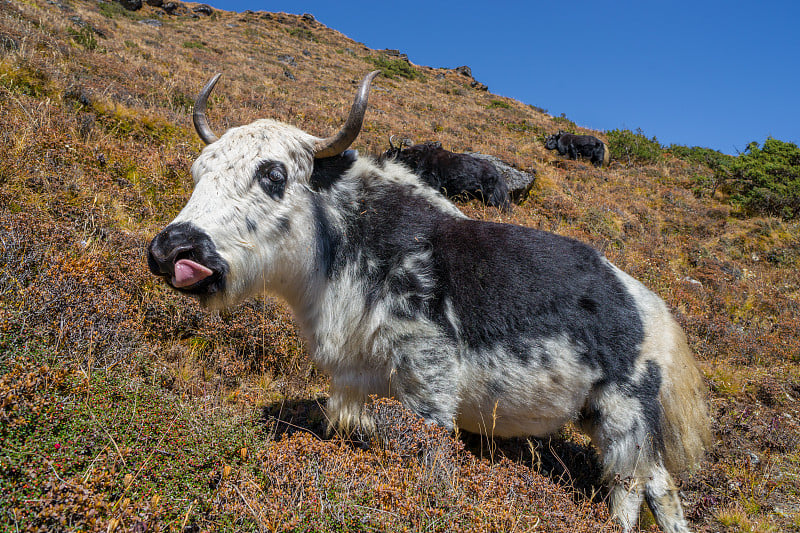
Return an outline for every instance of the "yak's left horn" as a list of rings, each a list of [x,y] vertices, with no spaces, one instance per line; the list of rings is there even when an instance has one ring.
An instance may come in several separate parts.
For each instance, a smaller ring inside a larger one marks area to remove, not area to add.
[[[211,129],[205,114],[207,98],[213,89],[221,75],[219,72],[206,84],[198,95],[194,105],[193,120],[196,131],[205,144],[210,144],[218,140],[217,136]]]
[[[376,70],[366,75],[359,86],[348,117],[343,128],[335,136],[317,140],[315,146],[315,158],[331,157],[339,154],[346,150],[354,141],[360,132],[367,106],[367,103],[371,82],[382,71]]]

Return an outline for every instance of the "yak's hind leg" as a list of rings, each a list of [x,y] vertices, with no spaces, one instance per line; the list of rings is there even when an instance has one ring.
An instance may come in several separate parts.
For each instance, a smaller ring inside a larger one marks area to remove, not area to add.
[[[664,443],[662,430],[663,418],[659,398],[661,379],[659,366],[650,360],[626,383],[607,385],[594,394],[584,409],[581,424],[601,452],[605,479],[610,485],[610,510],[627,532],[636,526],[642,501],[646,500],[652,510],[658,524],[665,532],[689,532],[688,526],[684,518],[676,485],[664,465]]]

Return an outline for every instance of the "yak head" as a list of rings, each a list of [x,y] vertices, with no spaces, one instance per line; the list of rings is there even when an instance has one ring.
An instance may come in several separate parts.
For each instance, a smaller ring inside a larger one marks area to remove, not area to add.
[[[549,150],[557,149],[558,142],[561,137],[565,132],[560,130],[558,133],[550,135],[546,138],[545,143],[545,148]]]
[[[337,134],[327,138],[318,138],[289,125],[268,119],[229,129],[219,138],[210,128],[205,114],[206,102],[220,75],[214,76],[197,96],[193,117],[195,129],[206,145],[192,166],[194,189],[188,202],[173,221],[153,238],[148,248],[148,264],[151,271],[179,291],[197,297],[203,305],[218,308],[234,304],[245,298],[289,281],[313,259],[312,254],[303,254],[301,239],[313,231],[314,220],[311,178],[315,163],[324,158],[340,157],[356,138],[363,122],[371,82],[380,71],[373,71],[362,79],[345,125]]]

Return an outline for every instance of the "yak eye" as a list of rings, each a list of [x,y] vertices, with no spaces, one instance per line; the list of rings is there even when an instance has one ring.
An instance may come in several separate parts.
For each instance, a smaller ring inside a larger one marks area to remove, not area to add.
[[[268,173],[268,177],[271,181],[275,182],[279,182],[284,181],[286,177],[282,165],[280,166],[275,166],[270,169]]]
[[[256,169],[255,176],[255,180],[270,197],[276,200],[282,198],[287,177],[286,167],[283,163],[275,161],[262,161]]]

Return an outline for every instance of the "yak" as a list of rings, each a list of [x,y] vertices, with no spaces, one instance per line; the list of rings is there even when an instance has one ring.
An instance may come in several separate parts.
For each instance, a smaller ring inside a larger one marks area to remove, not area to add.
[[[591,162],[596,166],[608,166],[610,158],[608,146],[599,139],[590,135],[577,135],[569,133],[560,130],[558,133],[548,136],[545,141],[545,148],[549,150],[557,149],[560,155],[568,155],[570,159],[577,160],[579,156],[589,158]]]
[[[403,165],[391,159],[381,161],[347,150],[361,130],[374,71],[362,80],[343,129],[324,139],[267,118],[228,130],[218,138],[206,120],[206,101],[220,76],[216,75],[201,91],[195,104],[194,124],[206,146],[191,167],[195,187],[184,209],[148,244],[147,257],[150,270],[177,291],[196,298],[206,307],[222,309],[264,292],[282,297],[292,308],[315,364],[331,378],[326,408],[331,424],[344,429],[375,429],[366,406],[372,396],[393,397],[431,424],[500,436],[545,436],[572,420],[587,432],[601,454],[611,511],[626,532],[635,526],[642,501],[646,501],[664,532],[689,531],[671,473],[698,464],[711,435],[704,382],[684,334],[661,299],[590,246],[567,237],[522,226],[471,219]]]
[[[507,184],[495,167],[488,161],[476,158],[468,154],[456,153],[443,149],[440,142],[427,142],[403,148],[402,144],[396,147],[389,138],[390,148],[378,158],[382,161],[392,159],[401,163],[408,167],[423,181],[450,198],[473,197],[481,200],[488,205],[507,211],[511,208]]]

